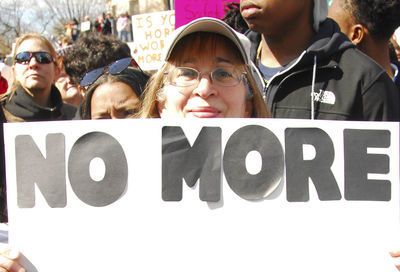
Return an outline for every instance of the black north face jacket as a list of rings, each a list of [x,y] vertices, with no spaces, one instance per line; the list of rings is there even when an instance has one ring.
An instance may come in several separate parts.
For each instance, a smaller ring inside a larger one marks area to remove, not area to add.
[[[274,118],[285,118],[345,120],[379,120],[396,121],[400,119],[398,91],[389,76],[377,63],[357,49],[340,30],[339,26],[329,18],[320,24],[319,31],[307,49],[296,59],[285,66],[284,70],[278,73],[269,80],[264,89],[264,97]],[[258,33],[249,30],[246,34],[252,43],[251,56],[256,65],[256,56],[261,37]],[[311,96],[313,86],[314,90],[313,100]]]

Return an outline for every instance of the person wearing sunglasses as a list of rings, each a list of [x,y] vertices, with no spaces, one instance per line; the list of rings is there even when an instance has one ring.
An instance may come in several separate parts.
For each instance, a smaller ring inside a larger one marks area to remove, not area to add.
[[[44,37],[35,33],[30,33],[22,36],[17,40],[14,53],[12,70],[13,70],[15,79],[10,92],[1,98],[2,109],[8,122],[38,121],[57,120],[66,120],[74,118],[76,107],[69,105],[63,103],[60,93],[54,85],[56,79],[60,72],[59,68],[55,61],[56,55],[56,51],[50,42]]]
[[[135,68],[131,67],[131,63],[137,63],[131,58],[124,58],[113,63],[108,66],[96,69],[86,74],[82,79],[80,85],[88,90],[78,112],[76,119],[116,119],[135,118],[139,109],[141,95],[149,78],[140,68]]]
[[[149,80],[140,114],[141,118],[221,118],[266,117],[270,116],[260,92],[263,83],[261,77],[250,60],[249,54],[250,50],[250,42],[245,36],[235,31],[223,21],[212,18],[204,17],[193,21],[175,30],[165,51],[165,63],[159,71]]]
[[[30,33],[22,36],[17,40],[14,53],[12,70],[15,77],[10,91],[0,97],[0,115],[3,122],[45,121],[52,120],[63,120],[72,119],[75,115],[76,107],[69,105],[63,103],[61,96],[57,88],[53,84],[60,70],[54,60],[56,53],[51,43],[44,37],[35,33]],[[0,178],[0,222],[7,222],[5,194],[5,181],[4,172],[2,170]],[[1,158],[4,159],[4,147],[0,147]],[[5,146],[1,142],[0,146]]]

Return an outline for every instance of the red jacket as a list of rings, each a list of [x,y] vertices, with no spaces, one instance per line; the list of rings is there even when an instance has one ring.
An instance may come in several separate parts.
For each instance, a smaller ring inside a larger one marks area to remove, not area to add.
[[[0,74],[0,94],[3,94],[7,92],[8,87],[8,83],[6,79],[5,78],[1,76],[1,72]]]

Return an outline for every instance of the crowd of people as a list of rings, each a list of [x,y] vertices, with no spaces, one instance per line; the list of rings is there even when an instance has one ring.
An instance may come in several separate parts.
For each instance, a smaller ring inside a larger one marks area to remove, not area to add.
[[[126,43],[129,39],[129,16],[122,14],[116,21],[110,18],[111,14],[102,14],[93,25],[94,29],[106,35],[97,35],[93,33],[78,34],[73,45],[66,50],[57,52],[49,41],[41,35],[32,33],[18,37],[13,56],[13,83],[7,86],[8,91],[1,96],[0,116],[2,123],[54,120],[135,118],[288,118],[307,119],[373,121],[400,121],[399,68],[398,36],[394,35],[400,24],[400,0],[334,0],[328,10],[327,0],[284,1],[272,0],[241,0],[240,6],[232,3],[225,19],[199,18],[175,30],[165,48],[164,63],[160,69],[151,74],[142,71],[130,54],[130,50]],[[7,222],[4,171],[4,153],[1,158],[0,211],[0,222]],[[18,256],[11,257],[1,252],[0,267],[9,271],[19,271]],[[392,252],[393,257],[400,257],[400,252]],[[118,31],[118,37],[111,35],[114,31]]]
[[[59,43],[60,47],[65,47],[70,45],[76,42],[80,36],[86,36],[92,33],[95,33],[105,35],[110,35],[118,37],[121,40],[125,42],[130,42],[134,39],[131,34],[132,32],[132,26],[128,12],[124,12],[120,13],[116,19],[114,17],[110,11],[105,13],[100,14],[96,19],[92,21],[89,16],[85,16],[83,21],[79,22],[76,18],[72,18],[71,21],[66,24],[65,29],[65,34],[59,38]]]

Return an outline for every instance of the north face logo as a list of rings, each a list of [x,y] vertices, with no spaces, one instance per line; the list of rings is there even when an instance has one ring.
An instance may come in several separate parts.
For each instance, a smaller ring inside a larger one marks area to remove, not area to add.
[[[333,92],[325,90],[321,90],[320,88],[319,92],[314,92],[314,101],[322,103],[334,105],[336,100],[335,94]]]

